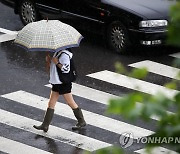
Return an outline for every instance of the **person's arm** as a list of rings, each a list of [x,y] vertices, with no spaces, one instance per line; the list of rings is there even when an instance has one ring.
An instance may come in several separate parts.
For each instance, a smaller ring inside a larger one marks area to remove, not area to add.
[[[58,58],[54,57],[53,56],[52,60],[55,64],[57,66],[61,69],[63,65],[58,61]]]
[[[59,61],[58,58],[54,57],[52,59],[53,62],[60,68],[62,72],[67,73],[70,71],[70,60],[69,55],[65,54],[62,54],[60,58],[59,57]]]

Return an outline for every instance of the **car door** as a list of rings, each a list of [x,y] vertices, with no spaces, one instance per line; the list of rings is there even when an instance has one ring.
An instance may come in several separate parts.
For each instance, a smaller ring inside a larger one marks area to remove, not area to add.
[[[78,17],[83,19],[86,20],[98,22],[102,22],[104,21],[106,16],[108,15],[108,11],[106,11],[102,3],[101,4],[101,0],[63,0],[66,1],[66,11],[71,14]]]
[[[70,20],[74,22],[78,27],[83,27],[87,30],[90,30],[95,28],[98,29],[99,24],[105,23],[104,22],[109,12],[105,9],[103,3],[102,5],[101,0],[63,0],[65,1],[65,5],[64,10],[69,15],[71,19]]]
[[[40,5],[40,7],[45,9],[46,11],[50,11],[51,13],[51,11],[55,13],[61,12],[60,11],[62,8],[63,10],[65,5],[66,7],[65,2],[64,0],[37,0],[36,2],[39,7]]]
[[[106,9],[104,5],[101,2],[101,0],[82,0],[83,2],[83,6],[81,8],[81,13],[86,17],[88,18],[86,19],[96,22],[104,22],[109,13]]]
[[[37,0],[36,3],[36,4],[38,8],[42,14],[42,16],[50,19],[60,19],[62,15],[62,10],[66,10],[67,5],[67,1],[65,0]]]

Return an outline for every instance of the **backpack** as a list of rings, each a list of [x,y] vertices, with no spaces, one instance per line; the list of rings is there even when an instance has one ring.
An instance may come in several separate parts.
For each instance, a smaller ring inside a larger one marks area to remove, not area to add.
[[[57,65],[56,67],[59,78],[61,82],[65,84],[70,83],[76,80],[77,76],[77,73],[73,59],[72,57],[70,60],[70,71],[67,73],[63,73],[59,67]],[[59,60],[59,58],[63,53],[68,55],[69,57],[70,59],[70,57],[66,52],[62,52],[58,57]]]

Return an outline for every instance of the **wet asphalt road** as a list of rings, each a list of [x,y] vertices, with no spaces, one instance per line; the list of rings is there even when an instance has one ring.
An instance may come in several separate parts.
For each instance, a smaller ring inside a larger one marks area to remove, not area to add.
[[[110,88],[103,87],[102,83],[100,87],[95,85],[95,83],[89,79],[88,81],[86,75],[88,74],[100,71],[105,70],[115,71],[115,63],[120,62],[129,70],[131,69],[126,65],[145,60],[150,60],[165,64],[171,66],[174,58],[167,56],[170,54],[175,53],[179,51],[178,49],[169,48],[165,47],[149,48],[142,48],[132,49],[127,53],[123,55],[118,54],[107,48],[101,36],[96,35],[81,31],[84,37],[79,48],[74,48],[72,51],[74,55],[74,58],[76,62],[79,77],[77,81],[78,83],[89,86],[91,87],[93,83],[98,89],[102,89],[107,90],[111,92]],[[14,44],[12,40],[8,42],[0,43],[1,51],[1,56],[2,60],[6,60],[7,65],[12,65],[17,71],[17,68],[24,71],[24,75],[31,71],[32,74],[36,73],[43,76],[47,83],[48,76],[45,69],[45,54],[41,52],[37,53],[32,53],[26,52],[22,49]],[[12,9],[0,3],[0,27],[6,29],[10,30],[15,31],[21,30],[23,26],[20,20],[18,15],[15,15]],[[161,85],[164,85],[164,80],[162,83],[161,77],[150,77],[151,82]],[[124,93],[118,89],[117,91],[113,89],[113,93],[118,94]],[[31,79],[27,74],[27,78]],[[1,68],[6,71],[6,68]],[[4,54],[5,58],[2,58]],[[6,75],[5,78],[9,78]]]
[[[84,38],[79,48],[75,48],[72,50],[77,67],[78,73],[78,78],[76,83],[106,92],[116,95],[122,95],[131,91],[131,90],[89,78],[85,75],[92,73],[105,70],[109,70],[115,72],[114,64],[118,61],[122,63],[128,70],[132,69],[127,65],[144,60],[150,60],[169,65],[170,67],[174,58],[168,56],[168,55],[179,51],[177,49],[169,48],[143,48],[133,49],[126,54],[120,55],[112,51],[106,47],[101,36],[94,35],[86,32],[82,32]],[[44,85],[48,84],[48,74],[45,68],[45,54],[41,52],[27,52],[23,49],[14,45],[13,41],[0,43],[0,59],[1,57],[0,66],[0,95],[12,92],[19,90],[23,90],[32,93],[45,97],[49,97],[49,88],[45,87]],[[0,136],[2,136],[22,142],[32,146],[56,153],[60,153],[64,154],[69,153],[81,153],[82,151],[77,148],[52,140],[48,138],[42,138],[32,133],[29,133],[0,123]],[[44,113],[42,110],[33,109],[29,107],[21,105],[17,105],[10,101],[0,97],[0,108],[11,112],[35,119],[41,121]],[[16,31],[20,30],[23,26],[18,15],[15,15],[12,9],[7,7],[0,3],[0,28]],[[109,143],[119,145],[119,140],[118,142],[119,135],[111,132],[104,131],[96,127],[88,126],[86,132],[79,132],[91,137],[96,138]],[[75,96],[75,99],[82,108],[95,113],[102,114],[105,110],[106,106],[101,104],[97,107],[95,102],[91,101]],[[55,116],[52,124],[71,131],[70,127],[74,121],[67,118],[63,118],[59,116]],[[170,80],[169,78],[158,76],[151,73],[145,80],[154,84],[162,85]],[[135,124],[141,127],[153,130],[155,122],[145,123],[138,121]],[[127,151],[133,150],[133,151],[143,146],[136,144],[130,147]],[[109,116],[118,120],[125,121],[122,117],[114,116]],[[64,100],[60,97],[60,99],[64,104]]]

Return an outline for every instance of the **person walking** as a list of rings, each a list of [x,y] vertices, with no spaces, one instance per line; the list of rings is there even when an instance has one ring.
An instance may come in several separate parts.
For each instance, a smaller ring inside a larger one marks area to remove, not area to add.
[[[60,95],[62,95],[64,98],[66,102],[71,108],[77,120],[77,121],[76,125],[72,127],[72,130],[77,130],[82,128],[86,126],[86,122],[85,122],[83,114],[80,107],[77,104],[74,100],[71,91],[72,85],[71,81],[70,83],[62,83],[62,82],[59,77],[57,70],[57,67],[60,68],[63,73],[68,73],[70,70],[70,59],[71,59],[73,55],[68,49],[57,52],[56,51],[51,59],[50,54],[46,55],[46,60],[47,64],[50,69],[50,77],[49,82],[51,83],[52,87],[48,104],[47,110],[45,114],[44,119],[41,125],[39,126],[34,125],[33,127],[36,129],[41,130],[42,130],[45,132],[47,132],[49,128],[50,123],[53,117],[56,103]]]

